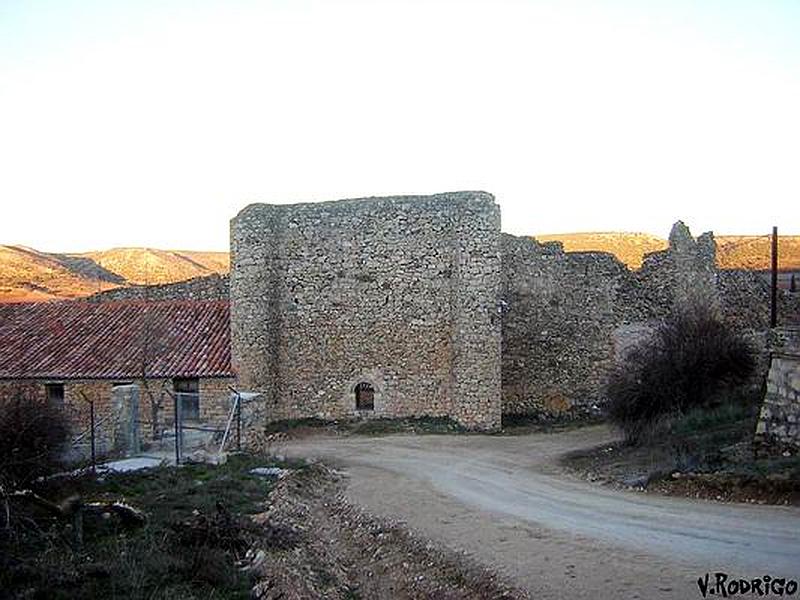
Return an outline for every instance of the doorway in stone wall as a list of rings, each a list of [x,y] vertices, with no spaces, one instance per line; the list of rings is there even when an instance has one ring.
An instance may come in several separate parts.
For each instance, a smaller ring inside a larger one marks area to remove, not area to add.
[[[355,396],[356,410],[363,411],[370,411],[374,410],[374,387],[369,383],[365,382],[361,382],[356,385],[354,390]]]

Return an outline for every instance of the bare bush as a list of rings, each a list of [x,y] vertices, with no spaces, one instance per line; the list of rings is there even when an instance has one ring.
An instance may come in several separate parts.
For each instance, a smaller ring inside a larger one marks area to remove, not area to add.
[[[0,397],[0,482],[9,489],[18,489],[27,485],[38,477],[52,473],[60,466],[65,444],[69,435],[69,425],[64,409],[47,401],[46,399],[29,394],[21,393]]]
[[[706,407],[721,402],[723,393],[732,386],[744,382],[754,371],[756,364],[754,350],[731,326],[719,318],[711,308],[704,306],[695,306],[688,309],[676,311],[661,323],[651,338],[637,344],[611,372],[606,388],[609,416],[612,422],[621,429],[629,442],[636,443],[653,431],[667,419],[697,407]]]

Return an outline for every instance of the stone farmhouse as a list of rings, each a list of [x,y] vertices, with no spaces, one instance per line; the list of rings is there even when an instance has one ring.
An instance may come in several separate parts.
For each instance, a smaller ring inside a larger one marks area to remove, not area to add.
[[[106,302],[72,301],[48,303],[0,304],[0,395],[44,398],[65,406],[75,432],[88,427],[91,400],[94,404],[96,423],[107,423],[121,408],[115,405],[115,389],[136,382],[140,389],[138,413],[145,432],[150,418],[150,395],[164,406],[163,413],[168,417],[172,414],[169,393],[179,392],[184,416],[190,420],[219,423],[227,416],[230,403],[229,385],[233,382],[230,369],[229,312],[227,300],[203,301],[172,300],[149,302],[135,300]],[[102,429],[106,437],[114,435],[107,427]]]

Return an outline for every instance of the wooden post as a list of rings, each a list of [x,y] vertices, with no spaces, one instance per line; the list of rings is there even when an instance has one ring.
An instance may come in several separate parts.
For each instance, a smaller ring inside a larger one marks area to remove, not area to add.
[[[770,324],[770,328],[775,328],[777,325],[777,294],[778,272],[778,230],[777,226],[774,226],[772,232],[771,281],[771,303]]]

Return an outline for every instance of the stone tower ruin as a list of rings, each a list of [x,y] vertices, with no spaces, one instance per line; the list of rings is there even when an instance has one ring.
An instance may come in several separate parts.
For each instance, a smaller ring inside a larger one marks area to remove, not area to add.
[[[501,419],[501,334],[499,293],[500,283],[500,213],[492,195],[484,192],[460,192],[425,196],[386,197],[288,205],[250,204],[231,221],[231,336],[233,368],[241,387],[263,393],[266,420],[312,417],[335,419],[360,417],[449,416],[469,429],[498,430]]]

